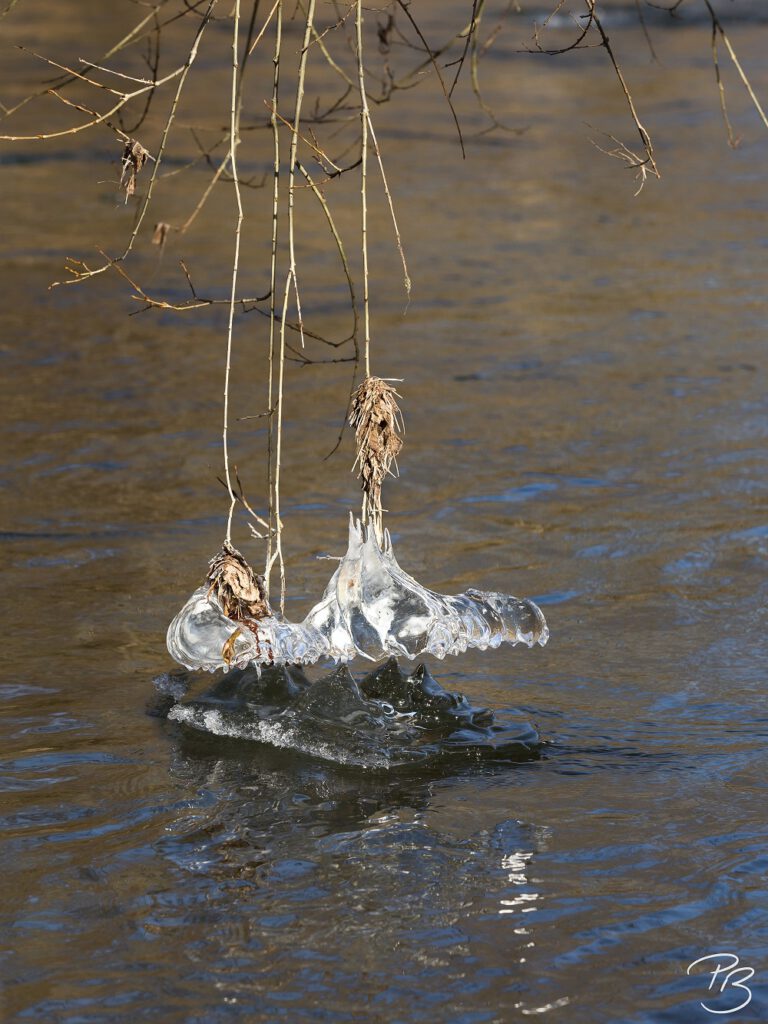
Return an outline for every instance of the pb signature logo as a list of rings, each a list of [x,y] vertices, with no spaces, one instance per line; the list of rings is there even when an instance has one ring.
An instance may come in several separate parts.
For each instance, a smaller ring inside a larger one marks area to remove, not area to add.
[[[722,995],[727,992],[730,998],[718,1001],[723,1003],[730,1002],[735,1003],[724,1008],[714,1008],[701,1001],[700,1005],[707,1011],[714,1014],[733,1014],[743,1009],[751,1002],[752,992],[746,983],[754,977],[755,971],[752,967],[739,966],[740,962],[738,955],[730,953],[713,953],[699,958],[689,965],[686,972],[689,976],[693,969],[703,964],[702,973],[711,975],[708,989]]]

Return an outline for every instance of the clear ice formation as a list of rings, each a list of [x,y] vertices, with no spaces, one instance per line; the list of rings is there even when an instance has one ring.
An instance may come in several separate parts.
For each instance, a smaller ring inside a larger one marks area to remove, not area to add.
[[[313,682],[297,665],[250,667],[219,676],[208,690],[201,693],[196,681],[182,672],[155,678],[157,693],[146,711],[180,726],[180,741],[194,743],[198,733],[288,749],[338,764],[376,770],[416,764],[453,764],[457,758],[510,762],[534,759],[540,755],[541,739],[532,725],[511,708],[496,714],[487,708],[473,706],[465,695],[444,690],[423,664],[404,672],[393,657],[356,681],[346,664]]]
[[[545,646],[550,634],[542,612],[534,602],[499,593],[471,589],[454,597],[429,591],[401,569],[394,555],[388,531],[380,545],[374,531],[350,517],[348,549],[318,602],[301,623],[291,623],[276,615],[240,623],[227,618],[207,585],[197,589],[171,623],[166,640],[171,657],[187,668],[211,671],[257,665],[282,664],[310,664],[327,659],[346,663],[359,656],[374,662],[392,656],[413,659],[429,654],[439,658],[477,648],[497,647],[503,643]],[[228,663],[223,655],[227,644]]]

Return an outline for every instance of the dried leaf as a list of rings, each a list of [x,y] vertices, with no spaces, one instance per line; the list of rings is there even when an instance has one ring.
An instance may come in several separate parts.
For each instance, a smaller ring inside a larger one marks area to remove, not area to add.
[[[155,225],[151,241],[153,245],[165,246],[164,245],[171,226],[168,222],[159,222]]]
[[[148,151],[136,140],[128,140],[125,144],[122,156],[122,170],[119,184],[125,194],[125,201],[134,194],[137,177],[150,155]]]
[[[235,653],[234,649],[237,638],[243,633],[239,626],[230,636],[223,646],[221,654],[224,662],[229,669]]]

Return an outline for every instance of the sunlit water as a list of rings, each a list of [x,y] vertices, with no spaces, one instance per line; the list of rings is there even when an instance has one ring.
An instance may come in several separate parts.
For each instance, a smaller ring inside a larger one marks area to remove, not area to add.
[[[469,143],[463,162],[439,88],[431,81],[375,112],[415,285],[407,317],[384,203],[371,203],[375,373],[400,378],[407,431],[399,481],[384,492],[399,559],[425,585],[450,594],[474,586],[533,597],[552,630],[547,648],[473,652],[426,666],[445,693],[464,693],[463,720],[415,733],[409,710],[341,683],[281,693],[278,705],[248,682],[170,678],[164,630],[222,541],[225,505],[219,474],[224,321],[220,313],[139,316],[117,277],[47,293],[66,256],[118,249],[132,218],[108,183],[117,151],[109,137],[4,147],[0,384],[6,423],[0,481],[5,592],[2,686],[2,1011],[5,1020],[57,1022],[432,1021],[694,1022],[715,1019],[703,1009],[709,979],[685,969],[704,954],[730,951],[755,970],[752,1003],[731,1020],[768,1020],[766,789],[767,766],[768,426],[765,287],[768,137],[724,62],[739,150],[726,148],[704,19],[654,29],[657,63],[624,13],[610,29],[664,175],[633,200],[632,175],[588,144],[603,129],[631,138],[623,101],[602,51],[551,58],[513,55],[525,32],[499,37],[481,72],[499,119],[526,132],[468,138],[486,124],[467,95],[459,101]],[[290,618],[303,618],[330,574],[319,554],[343,554],[339,526],[358,500],[349,437],[331,460],[351,374],[345,365],[290,370],[284,492]],[[175,260],[187,257],[197,278],[226,291],[232,195],[223,190],[196,235],[139,259],[145,285],[185,293]],[[68,59],[104,51],[122,26],[111,23],[85,47],[83,18],[89,7],[28,3],[1,24],[7,37]],[[344,292],[323,240],[308,228],[299,241],[307,315],[337,337],[347,332]],[[234,416],[264,410],[264,319],[245,318],[236,337]],[[232,447],[250,498],[259,501],[265,437],[259,421],[236,428]],[[730,36],[762,99],[768,97],[762,23],[737,19]],[[265,220],[254,209],[245,239],[246,284],[263,293]],[[202,171],[162,199],[168,218],[184,218],[206,182]],[[15,53],[2,73],[5,104],[39,73]],[[269,715],[303,701],[289,740]],[[354,250],[356,210],[338,216]],[[444,747],[461,728],[476,732],[452,751]],[[508,729],[511,747],[494,743],[493,723]],[[449,5],[429,6],[432,32]]]

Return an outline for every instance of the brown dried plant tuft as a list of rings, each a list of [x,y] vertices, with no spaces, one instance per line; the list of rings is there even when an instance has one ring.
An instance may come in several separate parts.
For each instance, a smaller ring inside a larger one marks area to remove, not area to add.
[[[364,494],[362,518],[364,522],[372,521],[378,537],[382,538],[382,519],[381,488],[384,479],[402,448],[403,442],[399,433],[404,431],[401,413],[396,400],[401,397],[393,386],[381,378],[370,376],[365,378],[353,395],[350,408],[349,423],[354,428],[357,450],[355,464]]]
[[[262,619],[272,614],[264,587],[264,578],[255,572],[245,559],[243,555],[230,544],[226,542],[210,562],[207,577],[210,587],[209,593],[214,594],[226,616],[236,622],[244,622]]]

